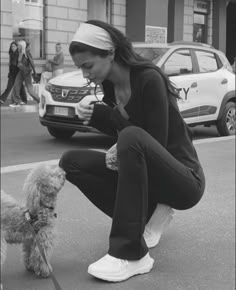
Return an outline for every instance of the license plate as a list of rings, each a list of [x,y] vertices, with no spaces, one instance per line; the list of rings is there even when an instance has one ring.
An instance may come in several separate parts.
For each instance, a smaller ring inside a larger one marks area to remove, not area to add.
[[[68,116],[68,108],[62,107],[54,107],[54,115],[67,116]]]

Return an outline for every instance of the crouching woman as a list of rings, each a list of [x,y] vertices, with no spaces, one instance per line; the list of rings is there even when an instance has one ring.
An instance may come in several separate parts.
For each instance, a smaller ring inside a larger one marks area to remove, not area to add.
[[[70,45],[70,53],[76,66],[82,69],[84,77],[97,84],[102,86],[104,93],[103,103],[78,105],[78,110],[85,122],[103,132],[117,137],[117,170],[111,170],[106,161],[106,153],[82,149],[65,152],[61,158],[60,165],[65,171],[67,180],[79,188],[86,197],[97,207],[112,219],[112,225],[109,240],[108,253],[102,258],[89,266],[88,271],[93,276],[108,281],[123,281],[134,275],[146,273],[152,269],[154,261],[149,252],[149,248],[156,246],[163,231],[173,216],[173,209],[184,210],[195,206],[203,196],[205,185],[204,173],[192,142],[190,130],[182,118],[177,105],[178,94],[175,88],[164,73],[150,61],[143,58],[135,53],[131,44],[121,32],[109,24],[94,20],[90,20],[80,25]]]

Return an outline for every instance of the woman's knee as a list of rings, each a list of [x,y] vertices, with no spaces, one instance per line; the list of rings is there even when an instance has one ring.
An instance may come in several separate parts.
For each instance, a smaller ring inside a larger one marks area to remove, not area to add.
[[[59,165],[63,170],[67,172],[70,171],[74,158],[74,156],[73,151],[68,151],[64,153],[61,157],[59,161]]]
[[[105,166],[105,153],[91,150],[83,149],[81,149],[77,150],[71,150],[64,153],[61,158],[58,165],[68,173],[71,172],[75,173],[76,172],[88,172],[92,173],[98,171],[98,172],[102,170]]]
[[[118,138],[117,147],[118,151],[123,151],[121,150],[127,149],[131,147],[135,147],[140,145],[142,144],[144,140],[144,136],[146,133],[143,129],[135,126],[128,126],[121,131]]]

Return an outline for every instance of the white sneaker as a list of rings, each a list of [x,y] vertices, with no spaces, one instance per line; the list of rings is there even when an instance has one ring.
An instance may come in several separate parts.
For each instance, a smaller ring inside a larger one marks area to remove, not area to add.
[[[117,282],[126,280],[131,277],[135,275],[147,273],[152,269],[154,263],[154,259],[150,257],[148,252],[142,259],[134,261],[123,260],[109,255],[109,253],[102,258],[88,267],[88,273],[96,277],[97,278],[111,282]]]
[[[174,211],[172,208],[164,204],[157,204],[157,206],[151,218],[145,227],[144,236],[143,234],[146,243],[149,249],[150,248],[154,247],[158,244],[162,234],[169,224],[173,217]]]
[[[12,103],[14,104],[9,104],[10,107],[20,107],[20,105],[16,103]]]

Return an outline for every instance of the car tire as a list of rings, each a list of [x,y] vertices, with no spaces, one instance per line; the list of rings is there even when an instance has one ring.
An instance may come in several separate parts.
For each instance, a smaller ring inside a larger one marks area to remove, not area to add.
[[[70,138],[74,135],[75,131],[75,130],[64,129],[52,127],[47,127],[48,131],[50,134],[52,136],[58,139],[66,140]]]
[[[223,136],[235,135],[235,103],[233,102],[228,102],[225,106],[221,117],[217,122],[217,129],[220,135]]]

